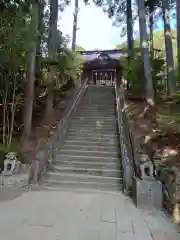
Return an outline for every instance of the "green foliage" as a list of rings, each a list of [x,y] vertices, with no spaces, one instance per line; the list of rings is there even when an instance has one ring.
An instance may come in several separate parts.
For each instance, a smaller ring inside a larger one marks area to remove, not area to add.
[[[85,51],[85,48],[81,47],[83,46],[77,45],[76,46],[76,51]]]
[[[130,63],[130,67],[128,69],[128,59],[126,58],[122,61],[123,71],[123,75],[125,79],[128,79],[129,92],[130,91],[137,94],[142,94],[144,90],[144,71],[142,59],[140,55],[136,55],[135,54],[134,59],[132,59]]]
[[[177,91],[175,95],[171,96],[168,100],[168,103],[172,105],[178,104],[179,106],[180,102],[180,91]]]
[[[164,37],[164,33],[161,29],[160,31],[154,31],[153,36],[154,34],[154,43],[153,41],[154,48],[153,53],[154,57],[153,61],[151,58],[152,73],[152,76],[154,88],[157,97],[157,93],[161,91],[166,89],[166,79],[165,58],[165,54]],[[140,57],[140,44],[139,39],[135,39],[137,40],[134,40],[134,47],[135,45],[134,51],[135,55],[135,59],[131,61],[131,72],[133,72],[133,76],[131,76],[130,85],[131,86],[133,81],[133,88],[137,88],[136,84],[138,83],[136,82],[141,82],[141,80],[139,80],[139,76],[141,76],[145,79],[142,75],[143,70],[142,66],[142,62],[139,58],[136,63],[136,61],[138,53]],[[172,35],[173,53],[175,65],[175,66],[177,70],[177,48],[176,33],[176,29],[172,29]],[[128,51],[126,42],[121,44],[119,44],[115,47],[118,49],[127,49],[127,52]],[[125,63],[126,67],[124,68],[127,68],[127,62]],[[125,70],[126,74],[124,75],[127,75],[127,70]]]
[[[153,59],[151,59],[152,75],[153,83],[155,92],[156,92],[161,89],[166,87],[166,83],[165,78],[166,78],[165,69],[165,62],[163,58],[161,57],[156,57]]]
[[[76,53],[70,52],[72,51],[66,49],[66,52],[62,52],[58,54],[57,58],[58,62],[58,67],[57,65],[58,71],[58,78],[62,84],[63,83],[69,78],[67,77],[73,78],[71,79],[75,80],[79,77],[81,73],[82,61],[78,54]]]
[[[53,62],[48,59],[48,44],[49,22],[49,10],[46,5],[43,14],[40,8],[41,13],[41,17],[38,28],[39,32],[32,32],[31,25],[31,5],[30,1],[18,0],[7,1],[3,0],[0,4],[0,8],[1,12],[0,17],[0,33],[1,37],[0,50],[1,55],[0,62],[0,142],[5,149],[11,148],[13,136],[16,136],[19,132],[22,126],[22,113],[24,102],[24,91],[27,77],[28,55],[32,40],[37,40],[37,53],[35,89],[33,116],[36,116],[35,112],[39,111],[38,114],[42,115],[41,111],[45,109],[47,92],[46,90],[47,84],[47,75],[51,64],[56,69],[54,78],[55,82],[55,87],[54,91],[63,91],[62,86],[66,85],[66,88],[72,88],[74,85],[74,81],[81,75],[82,61],[78,54],[72,52],[68,48],[68,37],[64,36],[62,32],[58,31],[58,52],[56,58]],[[84,50],[82,47],[78,46],[78,49]],[[61,98],[62,94],[58,96]]]
[[[130,63],[130,67],[128,67],[128,59],[126,58],[121,62],[124,70],[123,73],[125,79],[128,79],[128,83],[129,91],[135,94],[138,94],[143,95],[145,90],[145,80],[143,63],[142,58],[140,52],[139,53],[137,48],[133,59],[131,59]],[[156,95],[161,89],[166,87],[165,84],[165,63],[159,52],[159,55],[154,58],[153,60],[151,59],[152,72],[152,76],[154,89]]]
[[[2,134],[0,140],[7,147],[11,146],[12,135],[14,131],[15,122],[18,114],[20,115],[24,100],[24,92],[22,91],[25,79],[28,49],[30,41],[29,26],[29,22],[30,12],[27,7],[25,3],[20,4],[20,0],[18,4],[13,5],[13,0],[11,6],[5,7],[1,13],[0,18],[1,25],[0,27],[1,39],[0,52],[1,50],[0,67],[0,100],[1,106],[0,111],[1,116],[0,123],[0,127]]]

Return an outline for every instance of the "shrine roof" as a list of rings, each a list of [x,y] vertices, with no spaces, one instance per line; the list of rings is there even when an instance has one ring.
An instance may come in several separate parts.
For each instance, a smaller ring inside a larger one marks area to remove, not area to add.
[[[81,55],[83,59],[84,63],[97,59],[100,54],[104,54],[108,55],[111,59],[117,59],[117,60],[122,56],[126,55],[127,51],[122,49],[123,50],[119,50],[115,49],[116,50],[102,50],[86,51],[78,51]]]
[[[83,58],[84,66],[85,69],[100,69],[115,68],[119,68],[120,66],[120,58],[121,56],[126,54],[126,52],[122,50],[98,50],[94,51],[79,51]]]

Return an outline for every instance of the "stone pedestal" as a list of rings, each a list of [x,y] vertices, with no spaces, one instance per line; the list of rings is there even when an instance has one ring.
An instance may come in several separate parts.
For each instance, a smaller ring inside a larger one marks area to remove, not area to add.
[[[161,210],[162,208],[162,200],[163,202],[162,193],[162,186],[161,182],[154,179],[155,178],[149,179],[144,179],[142,180],[136,177],[133,177],[133,190],[132,195],[133,193],[133,199],[137,207],[137,208],[153,210],[156,209]]]

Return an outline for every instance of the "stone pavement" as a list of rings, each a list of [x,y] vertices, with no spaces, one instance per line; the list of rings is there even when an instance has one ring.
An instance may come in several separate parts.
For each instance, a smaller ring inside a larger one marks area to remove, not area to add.
[[[135,240],[179,240],[180,238],[173,226],[163,213],[158,211],[150,212],[139,210],[134,206],[129,198],[120,193],[108,193],[88,191],[67,191],[63,190],[40,190],[27,192],[12,201],[0,202],[0,211],[1,215],[0,222],[0,240],[32,240],[36,239],[49,240]]]

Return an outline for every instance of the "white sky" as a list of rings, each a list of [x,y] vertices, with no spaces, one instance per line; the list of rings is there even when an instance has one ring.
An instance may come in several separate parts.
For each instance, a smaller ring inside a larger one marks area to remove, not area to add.
[[[76,43],[81,46],[88,50],[92,50],[96,48],[101,49],[110,49],[115,48],[116,45],[120,43],[120,32],[118,27],[112,27],[112,20],[108,18],[108,16],[103,12],[101,8],[97,8],[93,3],[87,6],[84,5],[83,0],[79,0],[79,8],[80,8],[78,16],[78,28],[81,28],[77,32],[77,38]],[[71,38],[72,34],[73,21],[74,1],[76,0],[72,0],[71,5],[65,8],[64,12],[60,13],[59,23],[61,31],[65,34],[68,34]]]
[[[112,20],[108,18],[107,14],[103,13],[102,9],[97,7],[92,3],[85,7],[83,0],[79,0],[79,4],[78,25],[77,27],[80,28],[77,32],[77,36],[76,43],[83,47],[87,50],[102,49],[113,49],[116,45],[126,41],[126,37],[120,37],[121,27],[112,26]],[[75,0],[71,0],[71,5],[66,7],[64,11],[59,13],[59,20],[58,24],[63,34],[68,34],[71,38],[72,36],[73,20],[73,16]],[[139,23],[138,18],[134,25],[134,38],[137,38],[139,35],[139,26],[138,28]],[[156,29],[162,29],[163,24],[161,18],[156,24]],[[174,27],[174,20],[171,20],[172,27]]]

